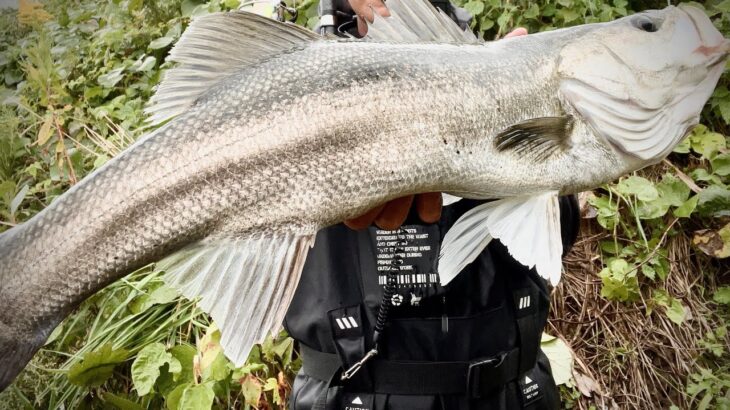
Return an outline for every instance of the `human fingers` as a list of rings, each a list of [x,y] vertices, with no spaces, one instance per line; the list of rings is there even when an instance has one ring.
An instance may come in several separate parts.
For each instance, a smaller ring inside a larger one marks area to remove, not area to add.
[[[418,194],[415,199],[415,204],[417,212],[421,220],[426,223],[435,223],[440,219],[442,210],[442,194],[439,192],[434,192],[430,193]]]
[[[374,17],[373,12],[374,12],[381,16],[385,17],[390,16],[390,12],[385,5],[382,0],[350,0],[350,4],[357,17],[358,32],[361,37],[367,34],[367,22],[372,22]]]
[[[350,0],[351,7],[355,13],[357,15],[362,19],[372,22],[373,20],[373,12],[375,12],[379,15],[384,17],[391,16],[387,8],[382,0]]]
[[[354,230],[361,230],[366,228],[370,226],[381,212],[384,208],[386,204],[383,204],[370,210],[366,213],[360,216],[344,221],[345,225]]]
[[[394,230],[400,227],[405,221],[414,200],[413,194],[408,196],[402,197],[388,202],[374,221],[376,225],[382,229],[389,230]]]
[[[522,36],[527,35],[528,33],[527,29],[522,27],[518,27],[506,35],[504,38],[508,38]]]

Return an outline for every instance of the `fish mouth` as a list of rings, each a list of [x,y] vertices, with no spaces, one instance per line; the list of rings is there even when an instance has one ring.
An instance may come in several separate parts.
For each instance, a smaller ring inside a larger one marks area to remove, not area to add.
[[[726,39],[724,42],[717,46],[710,48],[710,53],[705,55],[711,56],[710,60],[708,61],[707,65],[710,70],[714,70],[719,66],[724,66],[727,60],[730,55],[730,40]]]
[[[692,23],[700,39],[701,45],[694,51],[710,58],[707,66],[713,66],[727,59],[730,54],[730,40],[724,38],[720,32],[714,27],[702,10],[696,7],[690,5],[680,4],[678,8],[685,13]],[[709,46],[706,44],[716,44]]]

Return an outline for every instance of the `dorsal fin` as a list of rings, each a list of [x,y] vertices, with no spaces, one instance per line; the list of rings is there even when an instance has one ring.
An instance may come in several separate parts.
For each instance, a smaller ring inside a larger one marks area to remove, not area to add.
[[[168,60],[179,63],[177,67],[167,70],[161,83],[146,110],[151,124],[158,124],[187,110],[197,99],[214,85],[241,68],[258,63],[273,56],[322,38],[316,34],[296,25],[280,22],[241,10],[203,16],[194,20],[171,51]]]
[[[442,11],[434,7],[428,0],[388,0],[387,5],[391,17],[380,17],[376,12],[374,21],[368,25],[368,32],[366,38],[369,40],[396,43],[412,43],[425,42],[463,44],[480,44],[484,42],[477,38],[471,31],[462,29]]]

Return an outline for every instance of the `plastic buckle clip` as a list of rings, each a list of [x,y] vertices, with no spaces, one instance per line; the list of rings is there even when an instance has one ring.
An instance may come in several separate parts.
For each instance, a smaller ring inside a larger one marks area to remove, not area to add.
[[[496,369],[500,367],[504,361],[508,353],[502,353],[497,356],[470,363],[468,368],[466,380],[466,391],[467,397],[474,398],[480,398],[483,393],[480,388],[480,382],[483,369]]]

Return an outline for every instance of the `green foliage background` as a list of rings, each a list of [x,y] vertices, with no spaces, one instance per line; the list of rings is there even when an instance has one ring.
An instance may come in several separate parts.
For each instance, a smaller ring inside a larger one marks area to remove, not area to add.
[[[194,16],[239,7],[239,0],[103,0],[48,0],[39,5],[21,1],[21,10],[0,13],[0,112],[0,231],[25,221],[84,176],[116,154],[145,132],[143,108],[168,65],[163,58]],[[8,391],[0,395],[0,408],[118,408],[122,409],[279,408],[285,405],[294,371],[300,366],[290,339],[282,336],[255,349],[246,365],[237,369],[220,353],[218,330],[192,302],[182,299],[162,283],[159,273],[149,266],[117,282],[88,300],[54,332],[44,348]],[[730,109],[730,82],[726,75],[703,113],[703,122],[664,164],[599,189],[587,198],[595,226],[611,234],[599,244],[601,297],[647,311],[646,315],[666,315],[677,327],[695,319],[680,295],[674,294],[664,285],[678,261],[669,260],[666,242],[676,235],[690,235],[695,243],[691,249],[692,258],[705,258],[707,269],[696,273],[712,286],[694,290],[711,311],[707,320],[717,325],[711,333],[695,335],[702,346],[681,384],[668,386],[677,393],[670,399],[677,407],[730,408],[730,371],[726,325],[730,309],[727,258],[730,254],[730,155],[728,148]],[[474,29],[487,39],[496,39],[519,25],[533,32],[589,22],[608,21],[648,7],[661,8],[664,2],[560,0],[554,1],[456,1],[475,15]],[[730,0],[701,3],[726,37],[730,31]],[[313,27],[316,23],[316,1],[287,1],[300,10],[297,23]],[[565,407],[588,407],[596,398],[582,397],[574,384],[563,387]]]

